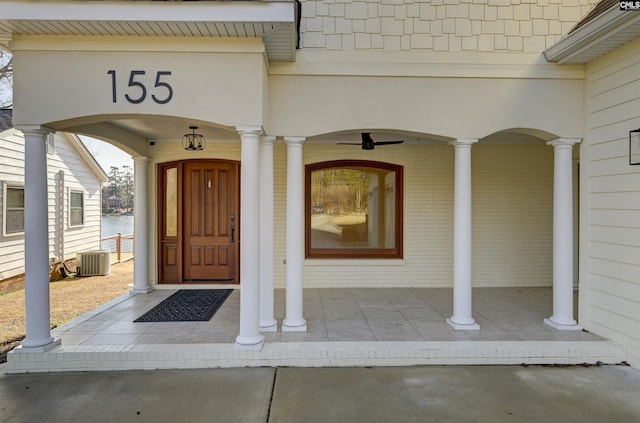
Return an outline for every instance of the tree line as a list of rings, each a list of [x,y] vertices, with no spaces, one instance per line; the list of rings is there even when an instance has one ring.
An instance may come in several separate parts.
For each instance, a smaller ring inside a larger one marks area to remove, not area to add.
[[[128,165],[124,165],[120,167],[112,166],[108,174],[109,181],[102,189],[102,214],[131,214],[133,211],[134,198],[133,169]]]
[[[12,55],[5,51],[0,49],[0,108],[12,108],[12,99],[13,77],[13,68]]]

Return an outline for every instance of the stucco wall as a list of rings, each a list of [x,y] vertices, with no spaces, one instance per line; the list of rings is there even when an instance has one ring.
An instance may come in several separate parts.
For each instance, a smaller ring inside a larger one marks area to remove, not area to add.
[[[366,128],[381,128],[422,133],[454,138],[481,138],[498,131],[515,128],[542,128],[558,136],[580,137],[583,130],[582,108],[578,106],[582,102],[583,80],[542,79],[486,78],[431,78],[379,76],[356,76],[280,75],[271,77],[269,86],[271,134],[310,136],[338,131]]]
[[[582,189],[587,195],[583,200],[581,233],[583,239],[581,255],[581,320],[588,329],[627,347],[630,364],[640,368],[640,167],[628,165],[628,132],[640,126],[640,38],[589,65],[587,84],[588,136],[582,150],[581,173]]]
[[[14,79],[14,124],[48,124],[55,129],[100,122],[124,115],[164,115],[196,120],[209,121],[215,116],[214,123],[221,126],[260,125],[264,124],[265,67],[262,41],[254,39],[199,39],[186,40],[149,37],[140,40],[127,37],[16,37],[11,43],[16,71]],[[61,102],[59,98],[70,98],[78,100]],[[168,84],[173,92],[170,97],[168,87],[160,84]],[[145,97],[139,84],[145,85]],[[135,76],[130,72],[145,72]],[[128,101],[127,96],[135,101]]]

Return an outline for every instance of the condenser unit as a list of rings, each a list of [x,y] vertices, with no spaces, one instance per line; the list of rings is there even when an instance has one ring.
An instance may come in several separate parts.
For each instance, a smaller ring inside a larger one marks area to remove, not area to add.
[[[83,276],[106,275],[110,273],[110,264],[111,252],[107,250],[98,250],[94,251],[76,252],[76,261],[77,263],[76,272],[78,276]]]

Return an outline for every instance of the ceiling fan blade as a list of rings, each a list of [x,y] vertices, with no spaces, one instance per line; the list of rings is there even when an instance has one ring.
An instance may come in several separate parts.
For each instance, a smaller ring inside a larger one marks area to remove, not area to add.
[[[375,142],[375,145],[385,145],[400,144],[404,142],[405,141],[382,141],[380,142]]]
[[[335,144],[342,145],[356,145],[360,146],[362,144],[360,143],[337,143]]]

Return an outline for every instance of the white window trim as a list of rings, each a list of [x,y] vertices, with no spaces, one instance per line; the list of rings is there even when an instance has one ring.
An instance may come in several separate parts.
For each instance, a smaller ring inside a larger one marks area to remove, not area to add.
[[[67,199],[68,203],[67,212],[67,224],[68,228],[80,228],[85,226],[86,218],[85,211],[86,213],[86,194],[82,189],[78,189],[68,188],[68,192]],[[72,205],[71,207],[72,202],[71,200],[72,194],[82,194],[82,223],[76,225],[72,224],[71,217]]]
[[[24,190],[24,184],[20,182],[11,182],[3,181],[2,184],[2,220],[2,237],[14,237],[23,236],[25,232],[24,231],[18,232],[7,233],[7,188],[20,188]]]
[[[51,155],[55,154],[55,133],[51,132],[47,135],[47,154]]]

